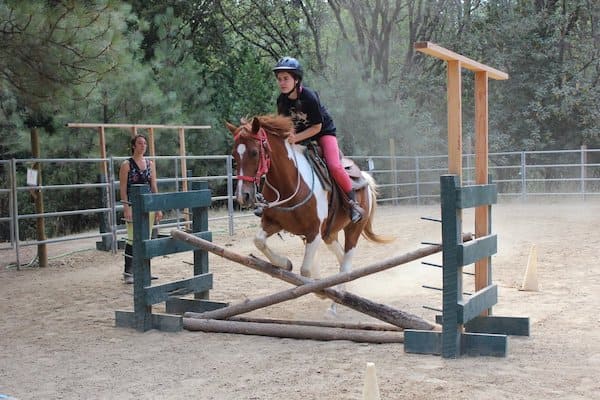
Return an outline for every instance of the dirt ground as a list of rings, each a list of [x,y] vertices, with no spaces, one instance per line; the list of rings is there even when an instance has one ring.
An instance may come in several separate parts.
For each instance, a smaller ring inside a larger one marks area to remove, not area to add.
[[[164,333],[153,330],[145,333],[114,327],[114,310],[132,308],[132,286],[121,283],[123,256],[92,250],[78,251],[78,242],[49,246],[51,258],[50,268],[7,268],[15,254],[5,250],[0,258],[0,393],[20,399],[262,399],[361,399],[367,361],[375,364],[381,399],[591,399],[600,397],[600,285],[599,246],[600,202],[590,200],[543,204],[501,203],[493,208],[493,229],[498,235],[498,254],[493,257],[494,279],[499,285],[499,304],[493,309],[496,315],[531,317],[531,337],[510,337],[507,358],[471,357],[452,359],[404,353],[402,344],[363,344],[346,341],[325,342],[240,335],[192,332]],[[440,286],[441,270],[415,262],[347,284],[352,292],[433,320],[435,312],[421,306],[441,307],[441,295],[420,285]],[[401,207],[379,207],[375,225],[377,232],[395,235],[395,243],[380,246],[361,240],[355,259],[356,267],[419,248],[422,242],[440,241],[439,223],[420,220],[421,216],[439,218],[439,206]],[[215,278],[211,299],[235,303],[287,288],[287,284],[211,255],[210,266]],[[310,295],[251,313],[255,316],[311,320],[333,319],[327,312],[330,302]],[[241,254],[257,253],[251,242],[258,220],[253,217],[239,223],[235,236],[228,236],[223,226],[213,223],[213,241]],[[163,282],[191,276],[191,252],[154,259],[152,271]],[[537,250],[537,275],[541,289],[536,292],[519,291],[533,244]],[[270,240],[275,248],[290,255],[298,270],[302,252],[300,239],[286,235]],[[322,277],[337,272],[333,258],[324,247],[319,254]],[[378,322],[339,305],[338,321]],[[472,231],[472,215],[465,213],[463,231]],[[472,278],[465,277],[465,290],[469,290]],[[439,254],[424,261],[440,262]]]

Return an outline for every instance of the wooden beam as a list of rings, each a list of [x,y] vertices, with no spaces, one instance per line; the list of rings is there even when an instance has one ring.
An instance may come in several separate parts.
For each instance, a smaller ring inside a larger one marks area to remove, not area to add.
[[[301,339],[306,339],[327,341],[334,340],[347,340],[356,342],[373,343],[403,343],[404,337],[403,332],[383,331],[364,331],[352,329],[321,327],[297,325],[287,325],[267,323],[245,322],[222,320],[211,320],[203,319],[183,318],[183,327],[188,330],[195,331],[242,334]]]
[[[489,78],[496,80],[505,80],[509,77],[507,73],[498,70],[451,51],[434,43],[428,42],[416,42],[414,48],[418,51],[446,61],[459,61],[463,67],[472,71],[477,72],[484,71],[488,73]]]
[[[184,192],[188,192],[187,172],[186,155],[185,132],[184,128],[180,127],[178,130],[179,145],[180,161],[181,175],[183,179],[182,184],[182,188]],[[186,212],[186,220],[188,220],[187,215],[188,215]]]
[[[211,129],[211,125],[171,125],[149,124],[128,124],[106,123],[67,123],[67,127],[74,128],[97,128],[101,127],[108,128],[116,128],[129,129],[133,128],[148,129],[152,128],[157,129],[181,129],[181,128],[189,130],[192,129]]]
[[[399,327],[387,324],[355,323],[350,322],[324,321],[293,320],[285,319],[262,318],[256,317],[251,317],[237,316],[226,319],[232,321],[244,322],[267,323],[289,325],[297,325],[336,328],[381,331],[394,331],[399,332],[404,330]]]
[[[104,159],[106,158],[106,149],[105,132],[103,127],[99,127],[98,130],[99,137],[100,157]],[[107,161],[102,161],[101,166],[101,172],[104,178],[108,181],[108,168]]]
[[[462,179],[462,92],[461,65],[461,61],[447,61],[447,100],[448,146],[448,170],[450,174],[458,175]]]
[[[488,73],[484,71],[475,72],[475,156],[476,184],[487,184],[489,172],[488,165],[489,152],[488,135]],[[475,209],[475,234],[476,238],[482,237],[490,234],[491,230],[490,223],[490,206],[480,206]],[[489,257],[480,260],[475,263],[475,290],[478,291],[491,284],[490,275],[491,262]],[[486,311],[483,315],[487,315]]]
[[[275,302],[271,302],[273,298],[266,299],[262,298],[240,304],[234,305],[234,313],[224,309],[213,311],[218,314],[204,314],[195,315],[191,313],[186,314],[186,317],[194,316],[202,318],[224,318],[261,307],[268,303],[272,304],[299,296],[294,295],[301,293],[300,295],[318,290],[319,284],[324,286],[345,282],[428,256],[441,251],[441,245],[433,245],[370,265],[366,267],[349,272],[334,275],[322,284],[323,279],[317,281],[280,269],[265,261],[231,252],[213,243],[178,230],[171,230],[171,236],[176,239],[182,240],[189,244],[238,263],[260,271],[293,284],[301,286],[283,294],[276,294]],[[419,325],[425,327],[416,329],[432,329],[434,325],[414,315],[396,310],[386,306],[363,299],[357,296],[349,297],[350,293],[341,293],[332,289],[324,289],[319,292],[339,303],[396,326],[407,328]],[[470,240],[471,234],[465,234],[464,241]]]

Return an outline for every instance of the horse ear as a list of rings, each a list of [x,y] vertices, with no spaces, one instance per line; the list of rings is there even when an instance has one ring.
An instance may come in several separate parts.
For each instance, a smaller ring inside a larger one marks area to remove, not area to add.
[[[226,121],[225,120],[225,124],[229,131],[234,135],[237,128],[236,126]]]
[[[261,126],[260,127],[260,122],[258,118],[256,117],[254,117],[252,121],[252,130],[253,134],[256,134],[259,130]]]

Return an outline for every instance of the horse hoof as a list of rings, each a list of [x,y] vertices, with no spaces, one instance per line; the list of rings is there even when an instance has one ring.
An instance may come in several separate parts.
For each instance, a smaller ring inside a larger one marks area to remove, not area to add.
[[[286,265],[284,269],[288,271],[292,271],[293,266],[291,261],[289,260],[288,259]]]

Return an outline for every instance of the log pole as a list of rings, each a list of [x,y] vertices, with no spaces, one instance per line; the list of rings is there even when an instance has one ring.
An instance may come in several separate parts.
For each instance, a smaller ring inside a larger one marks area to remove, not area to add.
[[[404,343],[404,337],[403,332],[383,331],[371,331],[351,329],[313,326],[291,325],[272,323],[243,322],[237,321],[189,318],[183,318],[183,325],[185,329],[192,331],[196,331],[253,335],[300,339],[307,339],[327,341],[332,340],[347,340],[356,342],[371,343]]]
[[[327,321],[305,320],[295,320],[283,319],[265,318],[241,316],[236,316],[226,319],[230,321],[243,322],[266,323],[289,325],[296,325],[335,328],[377,331],[391,331],[400,332],[404,329],[388,324],[376,324],[357,322],[359,323],[347,322]]]
[[[213,253],[225,258],[247,266],[288,282],[300,286],[276,294],[234,305],[221,309],[204,313],[186,313],[185,317],[209,319],[224,318],[243,313],[291,299],[316,291],[334,301],[396,326],[404,328],[430,330],[434,328],[434,324],[415,315],[392,308],[346,292],[341,292],[328,287],[346,282],[416,260],[441,251],[441,245],[433,245],[379,262],[357,270],[338,274],[317,281],[283,270],[265,261],[231,252],[213,243],[178,230],[171,230],[171,237],[183,241],[191,245]],[[463,239],[470,240],[471,235],[467,233]]]

